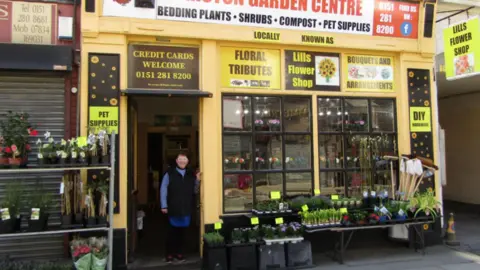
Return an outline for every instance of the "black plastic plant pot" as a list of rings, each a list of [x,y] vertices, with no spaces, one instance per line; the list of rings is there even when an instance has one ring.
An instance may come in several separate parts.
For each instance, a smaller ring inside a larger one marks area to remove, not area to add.
[[[38,220],[33,220],[29,219],[28,222],[28,230],[31,232],[37,232],[46,230],[48,225],[48,219],[49,215],[47,214],[43,214],[41,213]]]
[[[89,226],[93,226],[97,224],[97,219],[94,217],[89,217],[87,220],[87,225]]]
[[[19,217],[15,219],[14,231],[17,232],[21,231],[21,226],[22,216],[19,216]]]
[[[202,265],[202,270],[228,270],[227,257],[227,251],[226,247],[222,245],[222,246],[213,247],[206,244],[204,244],[204,251]]]
[[[52,165],[58,165],[58,161],[59,161],[58,157],[51,157],[49,160],[49,164]]]
[[[14,219],[10,219],[8,220],[0,220],[0,234],[4,234],[11,233],[15,232],[15,228],[16,222]]]
[[[90,159],[90,165],[98,165],[99,163],[99,156],[91,156]]]
[[[304,241],[297,243],[288,243],[286,246],[286,255],[287,267],[312,267],[313,263],[312,256],[311,243],[308,241]]]
[[[59,158],[58,164],[61,166],[65,166],[67,162],[67,159],[65,158]]]
[[[253,270],[258,269],[256,245],[254,244],[250,244],[252,245],[233,246],[229,248],[228,256],[229,260],[229,269],[246,269]]]
[[[110,164],[110,155],[104,155],[106,156],[102,156],[101,159],[101,164]]]
[[[84,222],[84,217],[82,213],[76,213],[75,216],[75,224],[82,224],[83,226]]]
[[[272,245],[265,245],[259,246],[258,250],[259,258],[259,270],[276,269],[283,269],[286,265],[286,261],[285,248],[284,244],[276,244]]]
[[[62,224],[63,225],[71,225],[72,223],[72,215],[62,215],[62,220],[61,218]]]
[[[79,158],[77,162],[77,166],[81,167],[83,166],[87,166],[88,164],[88,162],[86,158]]]
[[[107,225],[107,218],[106,216],[104,217],[101,216],[97,217],[97,224],[100,225]]]
[[[40,167],[44,167],[48,163],[46,159],[42,158],[38,159],[38,166]]]

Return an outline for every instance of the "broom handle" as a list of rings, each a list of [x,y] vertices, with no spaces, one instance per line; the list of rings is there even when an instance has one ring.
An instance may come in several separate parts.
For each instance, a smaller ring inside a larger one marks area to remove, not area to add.
[[[419,178],[419,180],[414,189],[413,192],[413,193],[417,192],[415,191],[418,190],[419,186],[422,181],[425,174],[426,174],[425,170]]]
[[[391,198],[393,198],[394,200],[395,196],[395,183],[393,167],[393,163],[394,162],[390,161],[391,177],[391,191],[392,189]]]

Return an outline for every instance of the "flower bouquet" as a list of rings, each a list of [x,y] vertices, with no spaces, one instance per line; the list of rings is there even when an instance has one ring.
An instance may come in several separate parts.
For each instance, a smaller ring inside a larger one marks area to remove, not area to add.
[[[29,137],[38,135],[38,131],[34,130],[29,122],[29,115],[26,113],[16,113],[9,111],[6,116],[4,121],[0,121],[0,132],[3,136],[2,145],[6,145],[5,150],[2,150],[8,159],[10,167],[16,167],[25,166],[27,162],[28,152],[31,151],[31,147],[29,143]]]
[[[108,260],[109,249],[108,246],[106,238],[90,238],[90,240],[89,240],[92,252],[92,259],[91,270],[104,270],[106,267]]]
[[[71,252],[75,267],[78,270],[89,270],[91,269],[92,259],[92,255],[90,246],[87,244],[85,240],[72,240],[70,246],[71,248]]]

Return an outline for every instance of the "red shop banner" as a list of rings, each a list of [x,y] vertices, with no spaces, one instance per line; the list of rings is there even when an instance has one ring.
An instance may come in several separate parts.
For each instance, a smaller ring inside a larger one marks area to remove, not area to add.
[[[57,38],[57,4],[11,1],[6,1],[0,0],[0,43],[12,43],[35,44],[53,45],[56,44]]]
[[[384,0],[376,0],[375,5],[373,35],[376,36],[380,36],[404,38],[409,38],[414,39],[418,38],[419,5],[418,3],[400,2],[396,2]]]

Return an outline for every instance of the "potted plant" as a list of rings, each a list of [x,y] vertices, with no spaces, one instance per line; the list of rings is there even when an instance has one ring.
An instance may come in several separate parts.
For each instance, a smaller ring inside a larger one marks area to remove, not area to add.
[[[96,219],[96,208],[93,195],[93,191],[91,187],[89,188],[88,189],[88,194],[85,199],[87,208],[87,224],[88,226],[92,226],[96,225],[97,220]]]
[[[29,121],[29,115],[26,113],[15,113],[11,111],[8,111],[4,121],[0,121],[0,132],[3,137],[3,145],[6,146],[5,152],[9,159],[9,165],[12,167],[26,166],[28,159],[28,153],[31,149],[29,142],[29,137],[38,135],[38,133],[32,126]]]
[[[264,239],[271,240],[275,238],[275,230],[272,226],[268,225],[263,225],[262,228]]]
[[[235,228],[232,230],[231,237],[232,243],[236,244],[240,244],[244,239],[244,236],[241,229],[239,228]]]
[[[260,235],[259,226],[255,226],[255,227],[249,229],[247,233],[248,240],[250,243],[254,243],[258,241]]]
[[[431,217],[436,218],[437,216],[437,210],[438,212],[441,205],[441,204],[435,197],[434,193],[432,192],[426,192],[422,194],[416,194],[414,198],[410,201],[415,203],[416,205],[415,209],[414,218],[429,218]]]
[[[100,148],[101,158],[101,163],[104,164],[109,164],[110,162],[110,143],[109,134],[104,130],[103,130],[98,133],[98,139]]]
[[[6,147],[5,149],[4,142],[5,142],[3,136],[0,136],[0,169],[3,168],[5,168],[9,166],[8,160],[8,156],[6,152],[5,153]]]
[[[90,247],[85,240],[79,239],[77,240],[72,240],[70,244],[71,252],[73,261],[76,269],[79,270],[90,270],[91,268],[92,256]]]
[[[5,189],[5,194],[1,204],[0,212],[1,216],[0,225],[0,233],[12,233],[20,230],[21,218],[20,212],[22,208],[22,196],[23,192],[22,187],[23,186],[21,182],[16,181],[14,182],[8,183]]]
[[[202,269],[209,270],[223,269],[227,269],[227,255],[224,238],[220,233],[216,232],[212,232],[203,234],[204,252],[203,261],[203,265]]]
[[[91,270],[105,270],[107,264],[108,258],[109,250],[106,238],[102,237],[103,238],[96,238],[94,237],[89,239],[91,249],[92,257]]]
[[[259,119],[258,119],[254,121],[255,130],[260,131],[263,129],[264,124],[263,120]]]
[[[98,165],[100,161],[98,154],[98,138],[95,134],[91,133],[90,134],[87,141],[88,143],[88,150],[90,161],[88,162],[92,165]]]
[[[35,232],[42,231],[46,229],[48,224],[49,213],[48,212],[51,206],[52,202],[52,196],[45,190],[41,184],[37,181],[36,185],[35,190],[30,196],[28,202],[29,208],[31,212],[30,216],[28,220],[28,225],[29,231]]]
[[[72,187],[72,183],[73,182],[69,181],[68,177],[64,175],[62,179],[61,196],[61,204],[62,224],[63,226],[67,226],[71,225],[72,221],[71,200]]]
[[[107,223],[107,207],[108,199],[107,199],[109,188],[108,183],[108,179],[104,179],[106,180],[101,180],[98,184],[96,188],[96,191],[100,194],[98,204],[98,211],[99,211],[97,220],[97,224],[102,225],[106,225]]]
[[[64,167],[67,164],[69,164],[68,157],[69,159],[69,147],[67,142],[65,139],[61,139],[59,147],[57,150],[57,155],[59,162],[58,162],[60,166]]]
[[[272,119],[268,120],[268,125],[270,129],[270,131],[280,131],[281,127],[280,129],[280,120],[276,119]]]
[[[277,238],[281,239],[286,238],[287,234],[287,225],[285,224],[281,224],[276,227],[276,234]]]
[[[80,177],[76,174],[74,174],[73,182],[74,180],[73,186],[74,190],[73,191],[74,195],[73,196],[73,202],[75,217],[75,224],[79,224],[83,225],[84,223],[84,206],[83,202],[84,196],[83,187],[83,183]]]

